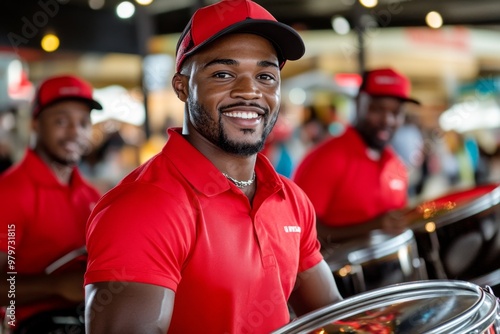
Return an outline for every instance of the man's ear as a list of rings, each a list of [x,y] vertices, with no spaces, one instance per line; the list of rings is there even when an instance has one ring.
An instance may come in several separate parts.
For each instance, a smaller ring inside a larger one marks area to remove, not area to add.
[[[175,73],[172,79],[172,86],[177,96],[181,101],[185,102],[187,101],[188,91],[187,86],[188,88],[188,77],[179,73]]]
[[[38,118],[32,118],[30,125],[32,132],[38,133],[39,127],[39,123]]]
[[[356,98],[356,107],[355,118],[355,122],[357,122],[366,117],[371,100],[371,96],[364,92],[360,92]]]
[[[29,137],[29,147],[33,149],[35,149],[36,148],[37,140],[39,132],[39,127],[40,127],[38,118],[33,118],[35,119],[31,119],[30,127],[31,129]]]

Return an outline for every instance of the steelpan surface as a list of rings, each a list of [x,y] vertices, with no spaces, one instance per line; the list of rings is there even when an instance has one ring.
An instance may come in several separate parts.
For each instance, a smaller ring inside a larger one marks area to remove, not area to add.
[[[432,334],[499,333],[498,323],[499,311],[497,298],[491,293],[477,285],[465,281],[443,280],[428,280],[402,283],[359,294],[305,315],[296,319],[289,324],[273,332],[274,334],[309,333],[327,334],[332,333],[350,333],[363,334],[367,333],[392,334]]]
[[[424,258],[429,278],[442,279],[455,279],[469,281],[479,276],[484,275],[497,269],[500,258],[500,186],[496,184],[487,184],[472,188],[455,191],[435,199],[427,201],[419,205],[408,213],[407,217],[411,223],[410,227],[413,231],[417,242],[419,255]]]

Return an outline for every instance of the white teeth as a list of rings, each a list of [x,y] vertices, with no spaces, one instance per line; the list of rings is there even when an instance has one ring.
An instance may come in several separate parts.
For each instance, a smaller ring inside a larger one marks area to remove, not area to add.
[[[257,118],[260,116],[255,112],[231,112],[229,113],[225,113],[226,116],[230,117],[248,119],[252,119]]]

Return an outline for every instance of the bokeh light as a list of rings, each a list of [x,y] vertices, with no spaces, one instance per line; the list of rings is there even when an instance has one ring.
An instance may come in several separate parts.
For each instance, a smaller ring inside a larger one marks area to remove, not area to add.
[[[41,42],[41,46],[44,51],[48,52],[52,52],[56,51],[59,47],[60,45],[60,41],[58,37],[56,35],[52,34],[47,34],[42,38]]]
[[[375,7],[378,3],[378,0],[359,0],[360,4],[365,7],[367,8],[371,8]]]
[[[428,26],[435,29],[439,28],[443,25],[443,21],[442,17],[439,13],[435,11],[431,11],[426,15],[426,19],[425,19]]]
[[[103,8],[104,4],[105,4],[105,0],[88,0],[88,4],[90,8],[94,10],[98,10],[102,8]]]
[[[333,29],[337,34],[344,35],[350,32],[350,26],[348,20],[342,16],[335,16],[334,18],[333,16],[331,23],[332,23],[332,27]]]
[[[125,1],[119,4],[116,8],[116,12],[117,16],[123,19],[127,19],[133,16],[135,12],[135,7],[131,2]]]

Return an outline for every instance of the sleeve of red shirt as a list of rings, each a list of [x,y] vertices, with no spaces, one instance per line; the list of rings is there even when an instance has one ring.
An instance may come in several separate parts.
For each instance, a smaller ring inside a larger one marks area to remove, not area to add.
[[[196,206],[188,201],[181,202],[182,195],[173,191],[171,193],[151,185],[140,183],[134,183],[113,190],[106,194],[97,205],[88,222],[87,227],[88,268],[85,277],[85,284],[107,281],[119,281],[138,282],[162,286],[175,291],[180,280],[182,266],[189,253],[196,231],[193,207]]]

